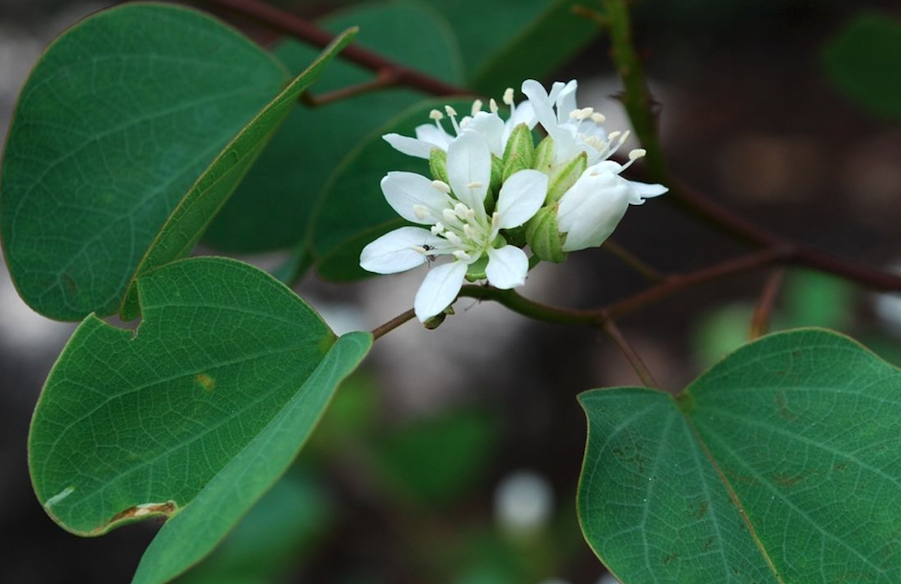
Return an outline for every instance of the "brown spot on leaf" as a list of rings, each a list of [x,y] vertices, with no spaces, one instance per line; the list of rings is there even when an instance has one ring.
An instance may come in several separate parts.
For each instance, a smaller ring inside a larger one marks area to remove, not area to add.
[[[708,537],[704,544],[702,548],[702,552],[706,552],[710,551],[713,547],[713,545],[715,542],[715,536],[711,536],[709,537]]]
[[[675,553],[671,553],[669,554],[663,558],[662,563],[665,567],[671,563],[677,559],[678,559],[678,555]]]
[[[775,398],[776,403],[779,414],[781,417],[791,422],[796,421],[798,417],[792,413],[788,408],[786,404],[784,394],[780,393],[776,393]]]
[[[209,391],[213,391],[215,388],[215,379],[211,376],[205,373],[198,373],[195,377],[196,381],[202,386],[204,390]]]
[[[798,484],[798,483],[814,474],[813,471],[806,471],[796,475],[780,473],[774,474],[772,478],[779,485],[786,488],[791,488]]]
[[[709,508],[709,503],[708,501],[704,501],[700,503],[699,507],[698,516],[697,514],[698,519],[702,519],[706,514]]]
[[[610,450],[619,460],[625,463],[633,463],[637,468],[639,474],[644,474],[644,464],[645,460],[641,453],[643,449],[641,445],[639,444],[634,446],[614,447]]]
[[[837,463],[833,466],[834,470],[838,471],[842,471],[846,469],[849,465],[849,463],[847,462],[843,462],[841,463]]]
[[[154,515],[163,515],[170,516],[177,510],[177,506],[172,500],[164,503],[151,503],[134,506],[114,515],[109,522],[110,524],[125,520],[132,520]]]

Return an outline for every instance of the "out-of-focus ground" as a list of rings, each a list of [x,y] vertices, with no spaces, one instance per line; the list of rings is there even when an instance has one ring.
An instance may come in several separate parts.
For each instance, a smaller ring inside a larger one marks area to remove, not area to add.
[[[639,4],[637,37],[661,108],[663,138],[673,173],[731,209],[738,210],[780,233],[870,265],[881,266],[901,262],[901,127],[868,117],[831,87],[819,66],[819,47],[864,3],[824,2],[693,2],[698,14],[649,0]],[[499,307],[463,299],[457,305],[458,314],[434,333],[410,323],[379,342],[367,366],[376,379],[388,422],[468,403],[482,404],[502,420],[503,438],[472,506],[489,509],[493,490],[510,471],[532,468],[552,486],[558,508],[569,511],[581,461],[586,426],[573,396],[591,387],[639,383],[617,351],[593,332],[529,322]],[[0,466],[0,582],[41,584],[127,582],[155,528],[142,524],[115,531],[99,539],[83,539],[65,533],[46,516],[31,492],[26,465],[26,431],[42,382],[74,325],[51,322],[31,312],[17,297],[4,269],[0,274]],[[754,303],[766,274],[753,274],[676,296],[622,322],[622,327],[667,389],[677,390],[702,369],[693,323],[713,306],[741,301]],[[615,236],[619,242],[663,271],[685,271],[738,253],[743,249],[681,214],[662,199],[630,210]],[[66,26],[103,5],[51,0],[4,0],[0,10],[0,131],[5,135],[17,92],[43,47]],[[523,293],[530,297],[574,308],[602,304],[640,290],[644,282],[601,249],[574,254],[564,266],[543,265],[533,273]],[[415,272],[342,287],[307,278],[298,289],[339,331],[373,327],[408,308],[423,274]],[[627,125],[614,96],[619,89],[601,41],[558,75],[580,79],[579,101],[606,113],[611,130]],[[873,296],[861,291],[847,307],[849,330],[881,330],[890,336],[901,308],[873,307]],[[593,584],[604,572],[587,547],[562,577],[576,584]],[[272,266],[277,256],[245,259]]]

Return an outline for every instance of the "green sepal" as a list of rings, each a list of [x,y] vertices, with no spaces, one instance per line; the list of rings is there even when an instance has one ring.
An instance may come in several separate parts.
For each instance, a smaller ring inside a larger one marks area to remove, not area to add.
[[[433,179],[448,183],[447,166],[447,153],[439,148],[432,148],[430,152],[429,161],[430,172]]]
[[[554,169],[550,174],[547,198],[547,203],[554,203],[560,200],[564,193],[572,187],[587,167],[587,153],[583,152],[567,164]]]
[[[550,136],[546,136],[539,144],[536,149],[535,154],[534,167],[535,169],[549,174],[554,162],[554,141]]]
[[[503,180],[506,181],[511,175],[520,170],[533,168],[535,160],[535,148],[532,134],[527,125],[523,123],[516,126],[510,136],[505,149],[503,157]]]
[[[491,156],[491,171],[489,187],[485,202],[485,209],[489,216],[494,212],[496,203],[503,179],[503,163],[500,158],[493,154]]]
[[[562,245],[566,235],[560,234],[557,222],[557,205],[550,205],[540,209],[536,215],[526,224],[526,239],[532,251],[540,260],[560,263],[564,261],[567,255],[562,249]]]
[[[422,325],[428,330],[435,330],[446,320],[447,316],[456,314],[453,307],[449,306],[440,313],[426,320]]]
[[[519,227],[504,230],[503,233],[504,238],[508,244],[518,247],[522,247],[526,245],[526,228],[524,225]]]
[[[487,278],[486,270],[489,259],[487,253],[481,256],[478,260],[468,266],[467,272],[465,277],[468,282],[477,282]]]

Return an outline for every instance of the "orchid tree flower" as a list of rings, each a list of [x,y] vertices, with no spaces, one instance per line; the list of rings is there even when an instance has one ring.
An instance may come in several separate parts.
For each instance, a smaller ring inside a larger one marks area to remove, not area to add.
[[[447,146],[447,172],[449,184],[410,172],[389,172],[380,184],[388,204],[405,220],[430,228],[407,226],[391,231],[366,246],[361,253],[360,264],[367,271],[384,274],[402,272],[446,256],[452,261],[431,267],[415,297],[414,308],[417,317],[423,322],[443,312],[456,298],[468,273],[480,259],[488,258],[483,273],[491,285],[507,290],[524,284],[529,267],[528,258],[523,250],[506,242],[500,231],[521,226],[533,216],[544,203],[548,186],[548,176],[532,169],[521,170],[510,176],[501,186],[495,210],[489,215],[486,202],[491,174],[491,152],[488,141],[481,132],[460,132]]]
[[[517,125],[524,123],[531,129],[538,123],[528,99],[515,106],[513,89],[509,88],[504,93],[503,102],[511,108],[511,116],[506,121],[500,117],[498,105],[494,99],[489,100],[489,111],[483,111],[484,104],[481,99],[474,102],[469,115],[457,120],[458,113],[451,106],[445,106],[445,113],[437,109],[430,111],[430,117],[434,123],[421,125],[415,128],[415,138],[390,133],[382,136],[390,145],[402,153],[411,156],[426,159],[430,157],[432,149],[437,148],[445,152],[453,140],[462,133],[468,131],[479,133],[486,139],[491,153],[496,156],[502,156],[509,136]],[[447,132],[444,122],[446,112],[453,133]]]
[[[629,132],[612,132],[608,135],[601,124],[605,121],[605,116],[589,107],[579,109],[576,100],[577,80],[572,80],[567,83],[555,82],[548,93],[538,81],[527,80],[522,83],[522,92],[527,96],[535,117],[553,141],[555,155],[554,166],[562,165],[572,160],[584,152],[587,156],[587,165],[590,166],[608,158],[628,139]]]
[[[624,215],[629,205],[641,205],[646,199],[661,195],[669,190],[662,185],[641,183],[623,178],[619,174],[645,153],[638,148],[630,153],[630,162],[624,165],[608,160],[587,168],[576,182],[560,199],[557,214],[557,223],[560,233],[565,235],[561,250],[565,252],[600,246],[612,233]]]

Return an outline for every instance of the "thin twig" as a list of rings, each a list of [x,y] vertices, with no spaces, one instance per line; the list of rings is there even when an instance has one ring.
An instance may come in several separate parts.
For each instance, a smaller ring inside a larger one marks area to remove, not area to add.
[[[603,244],[602,249],[608,251],[634,270],[651,283],[659,283],[666,280],[666,275],[651,266],[611,239],[607,239]]]
[[[373,340],[378,339],[412,319],[415,315],[413,308],[404,312],[372,330]]]
[[[335,35],[306,20],[278,8],[257,0],[202,0],[205,2],[241,15],[266,26],[271,29],[291,36],[317,47],[324,48],[332,41]],[[390,69],[397,77],[397,83],[411,87],[436,96],[473,95],[471,91],[450,84],[398,63],[355,45],[350,45],[342,51],[339,58],[349,61],[376,72]]]
[[[601,327],[607,336],[615,343],[632,367],[645,386],[651,388],[660,388],[650,371],[637,352],[626,339],[613,320],[608,318],[604,322]]]
[[[498,302],[513,311],[538,320],[561,324],[575,324],[602,325],[606,319],[618,319],[678,292],[696,285],[775,264],[786,259],[785,255],[778,250],[765,250],[716,264],[697,271],[668,277],[665,281],[642,292],[600,308],[590,309],[569,309],[545,305],[528,299],[511,290],[502,290],[489,286],[466,285],[461,290],[460,297],[467,297]]]
[[[773,270],[768,277],[753,315],[750,330],[750,339],[755,339],[766,334],[769,330],[772,312],[784,277],[784,268],[780,267]]]
[[[386,69],[379,72],[376,78],[336,90],[328,92],[318,95],[314,95],[308,91],[304,92],[301,96],[302,102],[312,107],[318,107],[378,90],[397,86],[399,82],[399,78],[394,70],[390,69]]]

